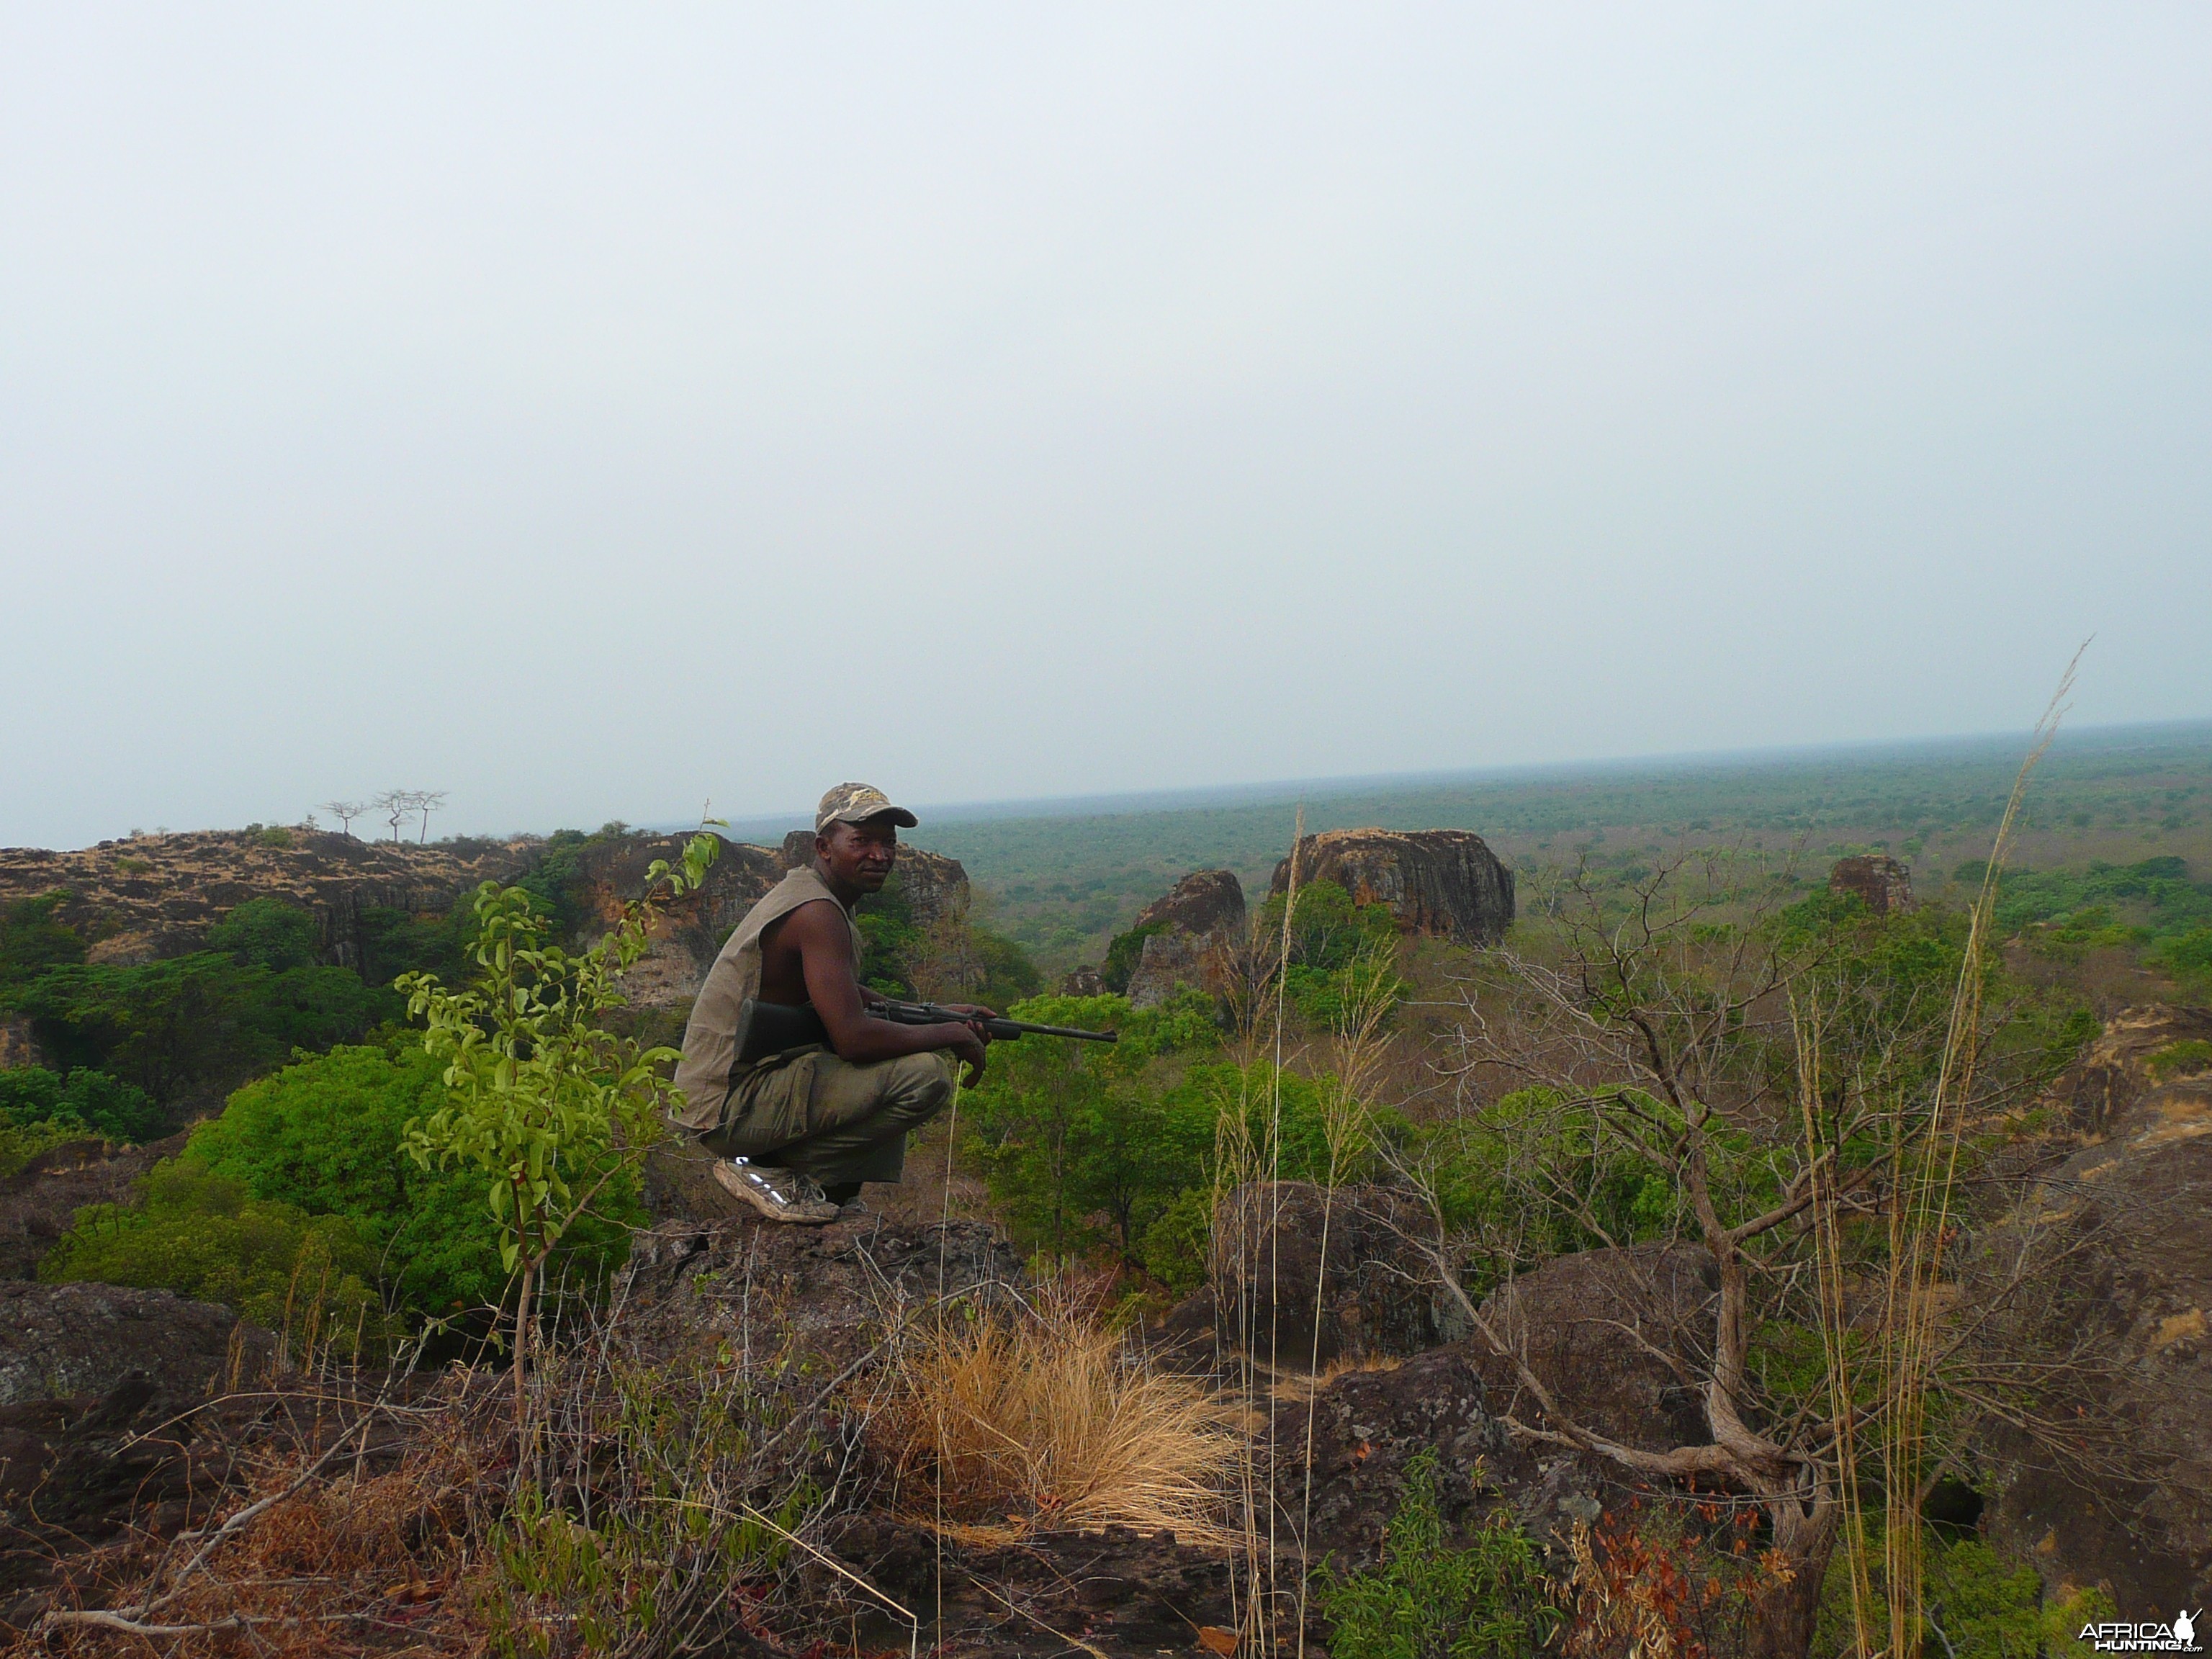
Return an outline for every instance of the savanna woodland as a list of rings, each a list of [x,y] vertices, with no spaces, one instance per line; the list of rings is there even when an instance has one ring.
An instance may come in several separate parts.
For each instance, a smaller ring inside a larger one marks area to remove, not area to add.
[[[805,845],[606,828],[495,842],[295,825],[0,854],[0,1135],[9,1316],[0,1322],[0,1608],[22,1654],[1234,1654],[2019,1658],[2094,1651],[2096,1625],[2195,1610],[2212,1553],[2207,1161],[2212,1113],[2212,737],[2195,727],[2014,750],[1518,782],[1182,811],[926,826],[860,921],[871,985],[1119,1034],[1114,1045],[1012,1041],[909,1150],[906,1176],[823,1228],[772,1228],[736,1211],[668,1126],[674,1050],[705,964]]]

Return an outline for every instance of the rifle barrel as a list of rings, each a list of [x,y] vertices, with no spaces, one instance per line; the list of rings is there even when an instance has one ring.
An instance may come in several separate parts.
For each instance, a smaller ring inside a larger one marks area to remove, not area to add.
[[[994,1025],[1001,1024],[1013,1027],[1017,1035],[1042,1035],[1058,1037],[1112,1042],[1118,1042],[1118,1033],[1112,1031],[1102,1032],[1051,1025],[1007,1020],[990,1022]]]
[[[1009,1040],[1025,1035],[1041,1035],[1088,1041],[1118,1042],[1118,1033],[1095,1031],[1012,1020],[995,1016],[981,1021],[994,1040]],[[885,1003],[876,1011],[881,1016],[900,1024],[969,1024],[973,1018],[933,1003],[912,1004],[892,1001]]]

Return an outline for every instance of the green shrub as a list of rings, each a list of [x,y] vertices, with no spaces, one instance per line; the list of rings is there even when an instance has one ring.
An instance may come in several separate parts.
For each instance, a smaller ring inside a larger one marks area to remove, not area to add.
[[[1115,934],[1109,942],[1099,976],[1107,990],[1117,994],[1125,994],[1142,953],[1145,940],[1165,931],[1166,923],[1154,922]]]
[[[136,1205],[93,1205],[79,1211],[71,1229],[39,1265],[39,1277],[46,1283],[85,1280],[173,1291],[195,1299],[224,1304],[253,1323],[290,1334],[303,1348],[320,1339],[351,1352],[357,1340],[381,1342],[391,1334],[373,1283],[375,1255],[354,1227],[341,1217],[313,1218],[294,1205],[253,1200],[241,1183],[183,1160],[167,1160],[147,1176]]]
[[[0,910],[0,992],[13,985],[26,984],[52,968],[82,963],[85,955],[85,944],[73,928],[58,920],[53,913],[70,895],[58,891],[14,902]]]
[[[985,1081],[961,1108],[968,1146],[1018,1243],[1059,1255],[1107,1246],[1175,1290],[1192,1288],[1202,1276],[1212,1190],[1243,1172],[1215,1167],[1224,1139],[1261,1147],[1277,1129],[1280,1139],[1268,1167],[1287,1180],[1326,1181],[1330,1165],[1322,1108],[1328,1081],[1275,1070],[1263,1060],[1243,1067],[1218,1059],[1220,1039],[1209,997],[1189,991],[1156,1009],[1132,1010],[1122,997],[1038,997],[1015,1006],[1016,1017],[1043,1023],[1119,1030],[1121,1040],[1111,1049],[1038,1036],[994,1046]],[[1404,1124],[1392,1114],[1377,1114],[1374,1126],[1385,1134],[1402,1134]],[[1336,1171],[1340,1182],[1365,1178],[1366,1163]]]
[[[31,1017],[43,1049],[68,1066],[92,1067],[128,1079],[159,1100],[172,1099],[191,1087],[252,1075],[301,1047],[318,1051],[358,1036],[398,1013],[401,1005],[392,991],[368,987],[348,969],[309,965],[273,969],[257,962],[242,963],[228,951],[212,951],[137,965],[82,964],[53,967],[10,994],[14,1006]],[[247,948],[276,948],[257,939]]]
[[[509,1279],[500,1261],[498,1230],[485,1205],[483,1181],[461,1168],[424,1170],[402,1153],[403,1132],[410,1119],[426,1117],[444,1104],[443,1063],[404,1040],[391,1047],[342,1046],[292,1065],[234,1091],[222,1115],[195,1128],[184,1157],[203,1170],[239,1182],[252,1198],[295,1206],[309,1215],[345,1217],[376,1249],[395,1300],[402,1306],[438,1316],[499,1302]],[[556,1267],[595,1283],[626,1249],[628,1225],[643,1218],[635,1182],[618,1174],[603,1191],[595,1214],[577,1224]]]
[[[2094,1589],[2045,1606],[2039,1575],[2031,1565],[2003,1558],[1977,1537],[1953,1538],[1932,1528],[1924,1538],[1924,1650],[1966,1659],[2038,1659],[2038,1656],[2087,1654],[2090,1646],[2075,1640],[2083,1623],[2114,1617],[2111,1598]],[[1840,1659],[1855,1650],[1848,1560],[1844,1548],[1838,1548],[1825,1580],[1809,1653],[1814,1659]],[[1887,1640],[1890,1613],[1882,1568],[1881,1534],[1878,1528],[1869,1536],[1873,1601],[1866,1613],[1876,1645]]]
[[[925,965],[956,966],[961,984],[957,996],[998,1008],[1036,994],[1042,976],[1018,942],[975,925],[964,917],[947,917],[925,927],[915,918],[902,871],[895,868],[882,890],[860,901],[854,921],[864,948],[860,975],[863,983],[887,996],[914,998]]]
[[[22,1127],[0,1117],[0,1180],[18,1173],[33,1158],[53,1148],[82,1138],[85,1130],[67,1119],[58,1122],[50,1120]]]
[[[211,927],[207,939],[210,949],[228,953],[240,966],[259,966],[276,972],[315,965],[320,955],[320,925],[311,912],[270,896],[249,900],[234,908]]]
[[[2201,986],[2212,980],[2212,926],[2200,926],[2171,937],[2148,956],[2152,963],[2179,977]]]
[[[2148,1055],[2145,1065],[2154,1076],[2162,1080],[2176,1076],[2193,1073],[2212,1067],[2212,1043],[2200,1039],[2191,1039],[2167,1044]]]
[[[1215,1194],[1209,1187],[1195,1186],[1177,1194],[1143,1231],[1139,1255],[1144,1270],[1179,1297],[1198,1291],[1207,1277]]]
[[[1139,1242],[1180,1192],[1207,1180],[1206,1160],[1213,1144],[1212,1106],[1202,1101],[1176,1097],[1173,1075],[1193,1056],[1212,1051],[1219,1041],[1206,999],[1194,993],[1152,1010],[1133,1011],[1121,996],[1040,996],[1014,1005],[1014,1017],[1042,1023],[1119,1030],[1121,1040],[1111,1048],[1036,1036],[993,1046],[985,1080],[963,1109],[969,1142],[1019,1243],[1060,1255],[1112,1242],[1130,1262],[1139,1261]]]
[[[0,1070],[0,1115],[19,1129],[49,1123],[61,1134],[97,1133],[111,1140],[131,1144],[158,1138],[168,1129],[168,1117],[144,1091],[123,1080],[86,1068],[73,1070],[64,1077],[40,1066]]]
[[[1547,1594],[1539,1547],[1501,1511],[1474,1528],[1463,1546],[1449,1544],[1438,1498],[1439,1465],[1434,1451],[1423,1451],[1407,1463],[1404,1498],[1389,1528],[1380,1565],[1370,1570],[1345,1572],[1326,1560],[1316,1587],[1316,1601],[1332,1626],[1331,1652],[1340,1659],[1518,1659],[1543,1647],[1563,1616]]]
[[[1397,937],[1396,921],[1388,904],[1358,904],[1340,884],[1322,879],[1300,886],[1289,952],[1291,965],[1327,974],[1348,967],[1361,952],[1394,943]],[[1262,903],[1260,916],[1262,934],[1279,940],[1288,896],[1277,892]]]

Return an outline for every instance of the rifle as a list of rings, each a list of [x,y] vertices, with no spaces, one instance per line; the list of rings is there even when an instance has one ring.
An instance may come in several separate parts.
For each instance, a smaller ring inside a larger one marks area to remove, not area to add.
[[[748,1064],[793,1048],[830,1042],[826,1028],[811,1004],[787,1005],[748,998],[742,1006],[736,1036],[738,1064]],[[976,1018],[934,1004],[891,1001],[866,1007],[869,1016],[906,1025],[953,1024],[981,1026],[993,1041],[1006,1041],[1030,1034],[1103,1042],[1117,1042],[1119,1035],[997,1018]]]

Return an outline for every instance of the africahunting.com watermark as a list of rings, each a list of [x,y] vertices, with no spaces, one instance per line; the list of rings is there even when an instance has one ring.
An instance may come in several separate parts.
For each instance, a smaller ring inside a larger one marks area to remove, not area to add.
[[[2160,1622],[2109,1621],[2085,1624],[2076,1639],[2092,1645],[2097,1653],[2201,1653],[2205,1650],[2197,1640],[2196,1619],[2202,1617],[2202,1609],[2193,1615],[2185,1608],[2170,1624]]]

